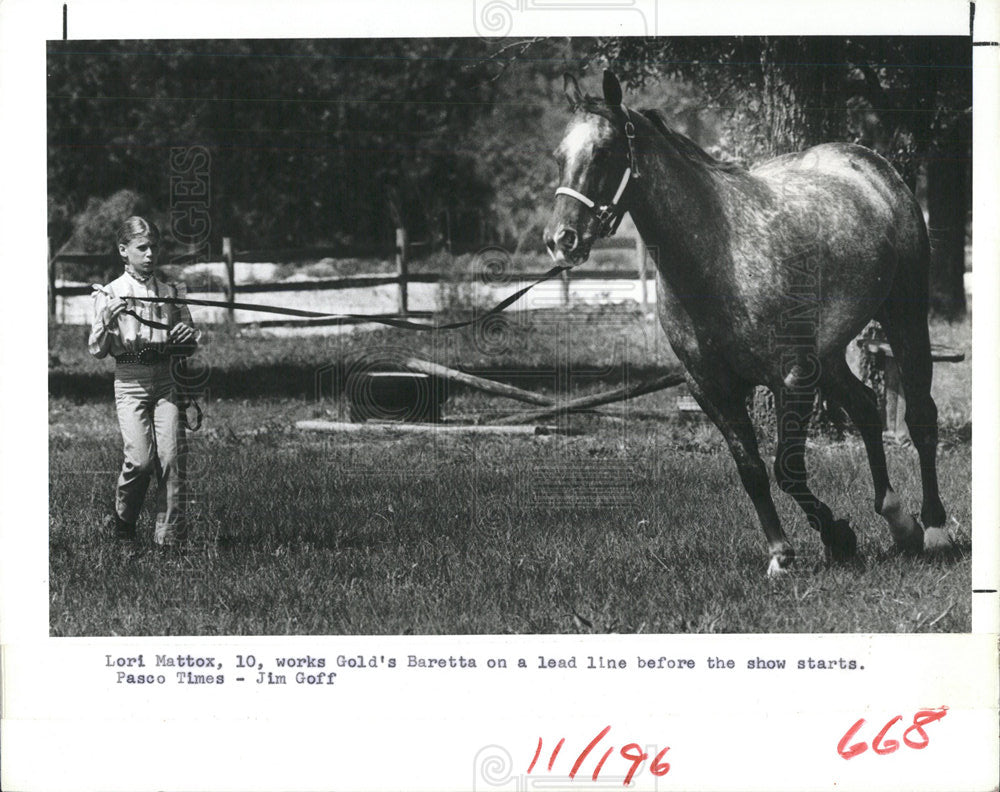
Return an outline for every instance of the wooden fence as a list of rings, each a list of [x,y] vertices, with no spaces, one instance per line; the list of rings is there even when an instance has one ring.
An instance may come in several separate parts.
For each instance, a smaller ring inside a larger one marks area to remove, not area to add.
[[[424,243],[410,243],[405,229],[396,229],[395,272],[391,274],[351,276],[311,280],[264,283],[236,283],[235,263],[276,262],[315,260],[328,257],[385,257],[388,252],[385,247],[370,246],[294,248],[235,252],[232,238],[223,237],[222,256],[224,265],[223,300],[230,304],[227,314],[229,322],[235,322],[235,309],[233,305],[239,294],[333,290],[374,287],[394,284],[398,286],[398,313],[394,316],[414,316],[409,307],[409,283],[475,282],[481,277],[473,273],[410,272],[409,266],[412,248]],[[639,280],[643,310],[648,310],[648,251],[641,239],[637,237],[602,240],[595,244],[594,249],[634,249],[634,268],[575,268],[562,276],[562,294],[565,305],[569,303],[569,282],[581,280]],[[57,286],[59,263],[72,262],[99,267],[108,263],[108,256],[60,252],[48,260],[48,310],[51,321],[56,319],[57,298],[91,294],[91,286]],[[171,264],[194,263],[196,253],[189,251],[176,251],[167,258]],[[543,270],[516,273],[516,277],[526,280],[542,277]],[[267,322],[267,324],[292,324],[301,322]]]

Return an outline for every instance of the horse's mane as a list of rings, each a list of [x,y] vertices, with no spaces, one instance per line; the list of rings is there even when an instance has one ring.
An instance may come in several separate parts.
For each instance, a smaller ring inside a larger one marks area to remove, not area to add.
[[[692,162],[706,166],[714,170],[731,173],[736,172],[745,172],[745,168],[737,163],[719,160],[710,155],[688,137],[670,128],[667,124],[665,117],[659,109],[641,109],[639,112],[650,121],[653,125],[683,157]]]
[[[688,161],[717,171],[729,173],[743,173],[746,169],[737,163],[718,160],[706,152],[688,137],[670,128],[662,111],[655,108],[643,108],[638,112],[651,122],[654,127],[679,155]],[[587,96],[580,102],[579,109],[602,116],[610,121],[615,122],[620,118],[607,104],[602,98]]]

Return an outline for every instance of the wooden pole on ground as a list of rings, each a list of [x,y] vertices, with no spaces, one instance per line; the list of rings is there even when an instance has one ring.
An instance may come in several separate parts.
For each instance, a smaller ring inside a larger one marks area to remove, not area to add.
[[[613,402],[627,400],[642,395],[678,385],[684,382],[684,375],[678,371],[673,371],[652,380],[636,383],[611,391],[578,398],[540,410],[532,410],[503,418],[497,421],[497,425],[506,425],[528,423],[555,417],[564,412],[577,412]]]
[[[408,358],[401,364],[407,369],[413,371],[439,377],[464,384],[470,387],[495,395],[509,398],[541,406],[554,406],[556,403],[554,399],[509,385],[482,378],[428,361],[416,358]]]
[[[319,432],[376,433],[391,435],[398,434],[457,434],[528,435],[568,434],[557,427],[519,426],[501,426],[494,424],[477,425],[469,424],[415,423],[391,422],[377,422],[371,421],[355,423],[317,420],[304,420],[296,422],[296,429]]]
[[[408,245],[407,232],[405,228],[399,227],[396,230],[396,256],[397,272],[399,280],[399,312],[402,316],[408,314]]]
[[[225,287],[225,291],[226,301],[230,304],[227,310],[227,319],[230,324],[235,324],[235,308],[232,306],[235,301],[235,267],[232,241],[230,237],[223,237],[222,242],[222,254],[224,259],[226,272]]]

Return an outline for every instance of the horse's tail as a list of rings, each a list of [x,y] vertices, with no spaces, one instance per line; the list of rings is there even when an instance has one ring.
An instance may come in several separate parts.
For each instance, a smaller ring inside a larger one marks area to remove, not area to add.
[[[933,365],[928,325],[930,248],[926,226],[922,213],[915,199],[907,193],[915,216],[910,224],[902,224],[903,228],[910,227],[914,235],[912,239],[899,240],[896,271],[889,294],[876,317],[883,325],[899,373],[906,404],[905,420],[911,437],[919,455],[923,490],[922,519],[926,527],[941,527],[945,520],[945,513],[939,497],[936,470],[936,450],[938,438],[936,405],[931,395]]]
[[[901,191],[900,221],[895,224],[896,237],[889,241],[897,262],[890,290],[877,316],[885,331],[902,373],[905,363],[919,390],[929,389],[932,371],[932,365],[928,325],[930,248],[929,237],[922,211],[914,196],[900,181]]]

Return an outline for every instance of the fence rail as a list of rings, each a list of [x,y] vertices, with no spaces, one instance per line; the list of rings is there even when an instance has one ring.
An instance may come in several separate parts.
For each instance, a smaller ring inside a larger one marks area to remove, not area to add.
[[[412,283],[468,283],[482,280],[476,273],[409,272],[410,250],[418,243],[409,243],[405,230],[399,229],[396,236],[395,273],[266,283],[235,283],[235,263],[285,262],[345,255],[345,251],[386,258],[394,254],[384,246],[339,246],[291,248],[235,252],[231,237],[223,238],[222,256],[225,274],[222,288],[206,288],[205,293],[221,292],[228,303],[233,304],[238,294],[339,290],[397,285],[399,289],[398,316],[415,316],[409,309],[408,286]],[[627,237],[601,241],[594,249],[635,250],[635,268],[576,268],[562,275],[564,303],[569,301],[569,282],[585,280],[624,280],[639,279],[641,284],[641,301],[644,309],[648,309],[647,270],[648,257],[646,247],[639,238],[632,239]],[[49,317],[55,320],[57,298],[89,295],[92,291],[89,285],[57,286],[58,266],[63,262],[95,266],[110,265],[109,255],[60,252],[49,259],[48,273]],[[539,271],[509,272],[509,279],[513,282],[540,278],[545,273]],[[169,256],[170,264],[193,263],[194,252],[183,251]],[[231,304],[227,312],[228,322],[235,322],[235,309]]]

